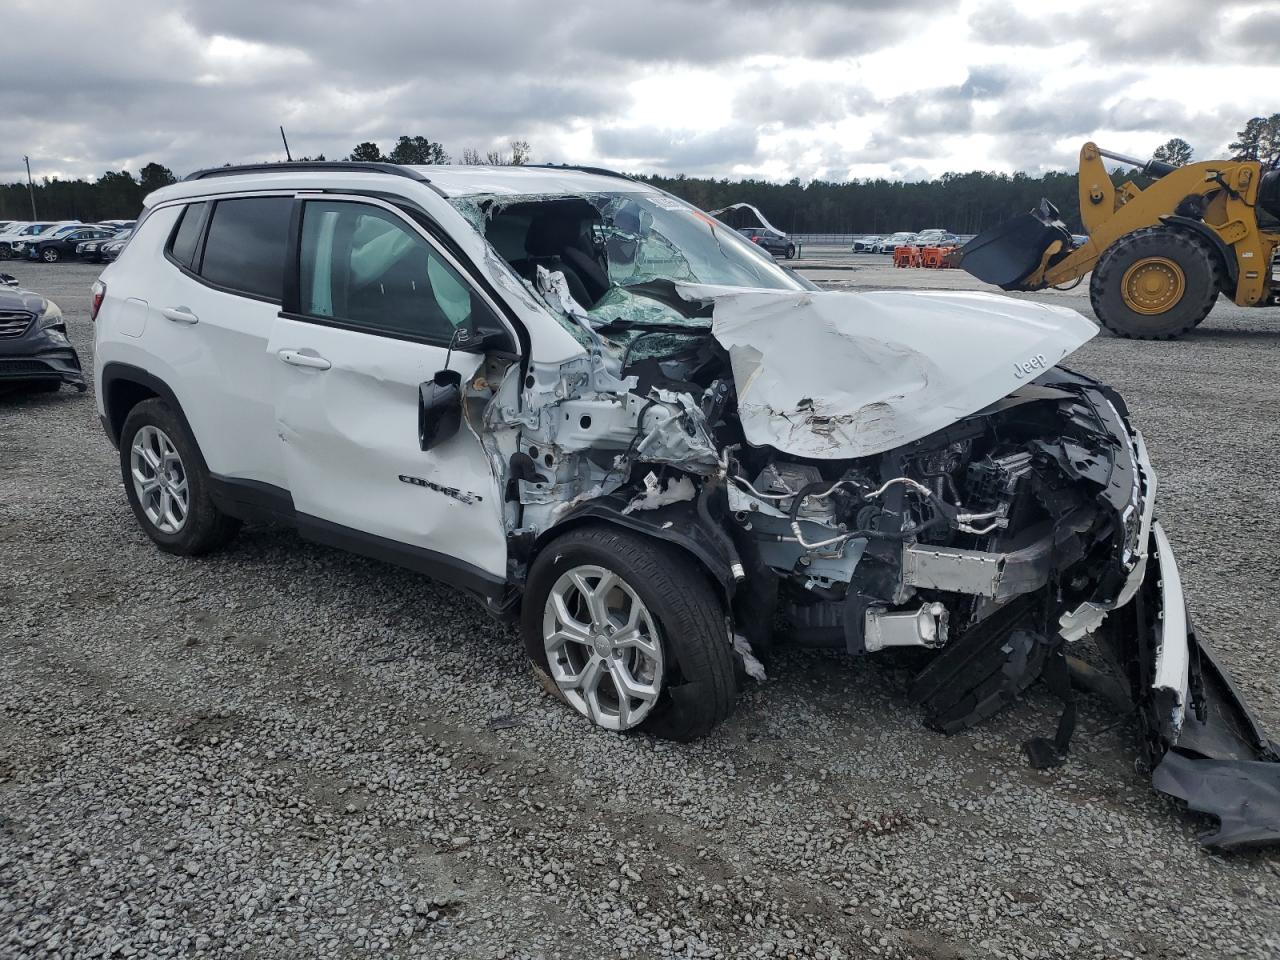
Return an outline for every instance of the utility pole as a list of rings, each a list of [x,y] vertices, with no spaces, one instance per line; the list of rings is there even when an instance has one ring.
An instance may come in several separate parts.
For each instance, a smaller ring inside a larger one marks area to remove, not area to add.
[[[33,184],[30,167],[29,157],[24,154],[24,164],[25,162],[28,177],[29,193],[31,205],[32,219],[34,222],[38,219],[36,211],[36,207]]]
[[[291,161],[291,156],[284,130],[282,124],[280,127],[280,131],[286,152],[286,157],[288,161]]]

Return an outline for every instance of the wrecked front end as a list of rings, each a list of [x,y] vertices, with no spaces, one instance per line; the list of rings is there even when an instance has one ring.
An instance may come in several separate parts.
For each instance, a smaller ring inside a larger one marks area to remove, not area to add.
[[[1156,787],[1222,820],[1206,843],[1223,847],[1280,840],[1280,767],[1274,750],[1189,621],[1171,546],[1155,516],[1157,478],[1116,392],[1056,365],[1097,331],[1074,311],[977,294],[862,294],[712,286],[681,275],[637,273],[634,282],[587,293],[589,274],[570,285],[563,272],[535,264],[525,282],[583,343],[583,354],[559,363],[531,363],[518,382],[509,376],[486,409],[484,435],[506,486],[514,582],[543,541],[577,522],[602,521],[629,526],[677,545],[698,560],[721,588],[728,616],[727,635],[748,672],[759,677],[777,643],[842,649],[853,655],[912,649],[923,663],[909,690],[933,728],[950,734],[989,718],[1042,677],[1065,704],[1056,732],[1025,744],[1033,766],[1063,762],[1075,722],[1075,689],[1084,685],[1137,712]]]

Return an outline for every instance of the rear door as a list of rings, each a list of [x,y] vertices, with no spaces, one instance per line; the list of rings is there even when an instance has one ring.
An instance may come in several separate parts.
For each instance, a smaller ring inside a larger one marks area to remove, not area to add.
[[[165,253],[171,267],[165,284],[155,286],[149,308],[146,335],[164,338],[163,356],[171,358],[180,375],[184,406],[210,470],[221,478],[287,488],[275,431],[267,345],[281,302],[293,199],[291,194],[222,197],[188,205],[169,238]]]
[[[467,421],[452,438],[424,453],[418,435],[419,385],[446,368],[460,372],[465,386],[476,375],[484,357],[449,350],[456,330],[497,312],[452,259],[425,231],[387,203],[363,197],[311,197],[300,198],[296,291],[287,295],[286,309],[275,321],[268,347],[276,429],[299,528],[313,538],[423,569],[446,580],[467,584],[477,571],[497,584],[506,579],[506,547],[500,493],[486,454],[474,431],[479,425]]]

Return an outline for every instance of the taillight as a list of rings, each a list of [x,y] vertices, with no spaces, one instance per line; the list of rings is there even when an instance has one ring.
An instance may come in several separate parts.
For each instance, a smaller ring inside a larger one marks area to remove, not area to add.
[[[106,285],[100,280],[96,280],[91,287],[92,298],[90,308],[90,313],[91,321],[95,321],[106,293]]]

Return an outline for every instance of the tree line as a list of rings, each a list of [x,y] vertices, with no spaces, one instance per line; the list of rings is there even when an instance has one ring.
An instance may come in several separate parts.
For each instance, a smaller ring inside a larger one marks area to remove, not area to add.
[[[1034,207],[1044,197],[1056,205],[1073,233],[1081,230],[1075,172],[1049,172],[1039,176],[974,171],[946,174],[929,181],[906,182],[883,179],[778,183],[764,180],[634,174],[638,179],[671,192],[707,211],[742,201],[757,206],[776,227],[795,233],[878,233],[939,227],[959,233],[977,233]],[[137,217],[144,195],[177,179],[167,167],[155,162],[145,165],[136,178],[127,171],[109,171],[95,181],[44,178],[34,187],[38,218],[92,221]],[[450,163],[452,159],[441,143],[420,135],[402,135],[386,152],[374,141],[359,142],[344,159],[412,164]],[[1269,165],[1280,164],[1280,115],[1250,118],[1229,147],[1236,159],[1255,159]],[[528,164],[533,158],[528,141],[512,140],[507,150],[463,149],[458,161],[465,164]],[[27,219],[32,215],[27,183],[0,184],[0,219]],[[1192,160],[1192,147],[1180,138],[1173,138],[1155,151],[1156,158],[1180,165]],[[1111,174],[1117,183],[1134,178],[1134,171],[1120,167]],[[324,161],[322,154],[299,161]]]
[[[153,161],[142,167],[137,178],[127,171],[108,171],[95,181],[79,179],[42,178],[33,188],[36,216],[32,216],[32,198],[24,181],[0,185],[0,220],[76,220],[94,222],[110,219],[130,219],[138,216],[142,208],[142,199],[151,191],[175,182],[176,178],[170,169]]]

